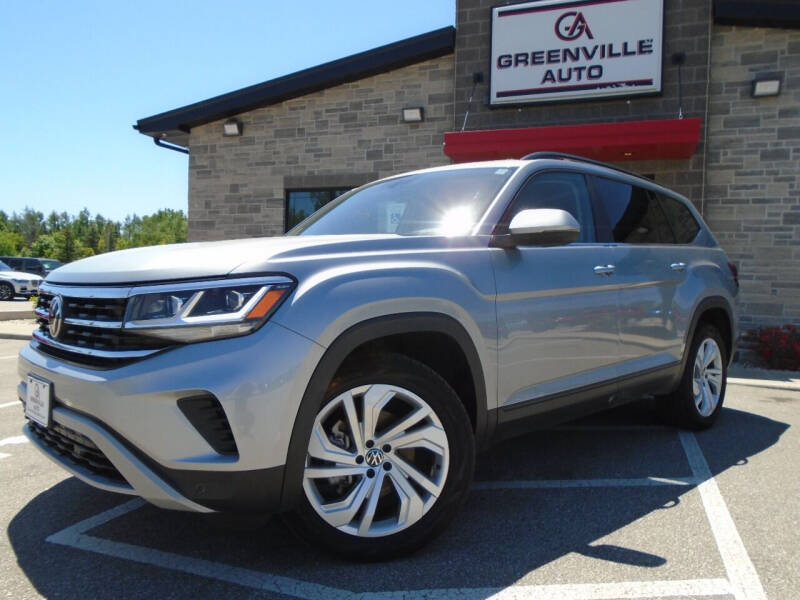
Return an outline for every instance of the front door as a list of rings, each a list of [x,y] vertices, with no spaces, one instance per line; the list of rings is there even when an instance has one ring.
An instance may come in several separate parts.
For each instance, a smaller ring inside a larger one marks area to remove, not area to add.
[[[566,393],[614,379],[619,353],[617,314],[617,292],[611,246],[597,242],[591,203],[584,174],[566,171],[549,171],[535,175],[522,188],[504,217],[502,227],[519,211],[534,208],[558,208],[570,212],[582,227],[579,242],[559,247],[523,247],[493,250],[493,263],[496,276],[499,341],[499,405],[506,411],[524,407],[526,415],[558,408],[569,403]]]

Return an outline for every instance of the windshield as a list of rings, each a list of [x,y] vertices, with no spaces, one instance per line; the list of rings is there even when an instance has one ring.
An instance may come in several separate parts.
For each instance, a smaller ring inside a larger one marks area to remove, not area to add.
[[[0,270],[6,271],[10,271],[12,270],[10,266],[5,263],[1,261],[0,262]]]
[[[292,229],[287,235],[395,234],[411,236],[420,235],[466,235],[480,219],[496,195],[517,168],[511,167],[480,167],[419,173],[391,179],[356,189],[333,200]]]

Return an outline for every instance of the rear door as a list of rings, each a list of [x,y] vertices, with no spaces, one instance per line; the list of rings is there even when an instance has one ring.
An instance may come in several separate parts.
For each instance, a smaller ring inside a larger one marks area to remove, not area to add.
[[[682,338],[678,333],[684,329],[677,322],[688,317],[674,310],[676,292],[686,275],[685,268],[680,267],[681,259],[673,253],[676,246],[675,234],[656,195],[648,189],[610,178],[592,176],[592,185],[596,201],[600,239],[614,243],[614,261],[619,292],[620,362],[618,366],[618,376],[623,378],[673,365],[680,357]]]
[[[593,213],[585,176],[581,173],[566,171],[548,171],[534,175],[524,184],[506,212],[495,233],[505,233],[512,217],[522,210],[534,208],[558,208],[570,212],[582,227],[579,242],[559,247],[523,247],[491,250],[496,277],[499,342],[499,397],[502,420],[531,415],[563,407],[576,400],[566,393],[614,379],[619,353],[617,314],[617,291],[614,284],[612,248],[597,241]]]

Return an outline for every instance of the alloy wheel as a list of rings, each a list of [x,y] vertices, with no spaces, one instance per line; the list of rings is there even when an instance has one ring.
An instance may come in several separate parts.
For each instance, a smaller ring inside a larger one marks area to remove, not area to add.
[[[303,486],[307,499],[316,512],[325,522],[343,532],[360,537],[377,537],[391,535],[407,528],[420,520],[434,504],[442,492],[448,475],[450,449],[446,433],[437,415],[425,401],[411,391],[395,385],[374,384],[354,388],[338,395],[327,403],[316,417],[309,442],[303,478]]]
[[[710,338],[706,338],[699,344],[694,362],[692,388],[695,406],[702,417],[709,417],[715,410],[719,402],[723,381],[723,373],[722,354],[716,341]]]

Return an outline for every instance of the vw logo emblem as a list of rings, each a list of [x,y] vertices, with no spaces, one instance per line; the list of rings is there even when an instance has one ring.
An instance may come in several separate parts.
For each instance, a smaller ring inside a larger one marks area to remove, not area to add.
[[[57,339],[61,331],[63,323],[63,301],[62,297],[57,295],[53,297],[50,303],[48,313],[48,328],[52,338]]]
[[[365,461],[369,466],[374,467],[379,466],[383,462],[384,458],[384,454],[382,450],[377,448],[372,448],[368,450],[365,456]]]

